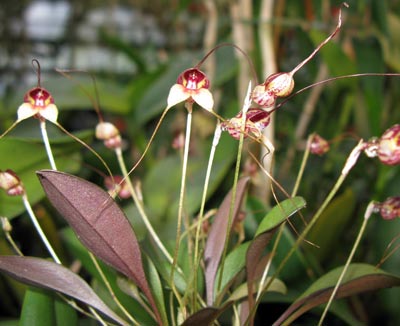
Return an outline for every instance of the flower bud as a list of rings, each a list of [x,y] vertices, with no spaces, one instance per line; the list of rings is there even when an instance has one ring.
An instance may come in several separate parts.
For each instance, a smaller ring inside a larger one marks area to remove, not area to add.
[[[396,197],[391,197],[387,198],[384,202],[380,204],[379,208],[379,212],[383,219],[387,220],[391,220],[397,217],[400,217],[400,196],[394,196]]]
[[[112,149],[121,147],[121,138],[120,134],[118,130],[112,123],[106,122],[101,122],[96,126],[96,130],[95,132],[96,138],[97,138],[104,141],[104,145],[108,148]]]
[[[255,103],[264,108],[272,107],[275,103],[276,99],[276,95],[275,94],[271,92],[266,90],[266,88],[264,84],[260,84],[255,87],[251,95],[251,98]]]
[[[8,170],[4,171],[4,172],[0,170],[0,188],[4,189],[9,196],[18,196],[23,195],[25,191],[22,183],[19,178],[13,171],[8,169]]]
[[[387,165],[395,165],[400,164],[400,124],[396,124],[390,128],[385,131],[379,140],[377,151],[377,156],[381,162]]]
[[[292,91],[294,87],[294,81],[293,77],[291,73],[276,73],[271,75],[264,81],[265,89],[267,92],[271,92],[273,94],[277,97],[285,97],[291,94]]]
[[[316,134],[314,134],[311,140],[310,147],[310,152],[313,154],[320,155],[320,156],[324,154],[329,151],[330,147],[328,141]]]
[[[246,113],[246,117],[244,129],[243,131],[242,127],[243,119],[242,115],[242,111],[238,113],[238,115],[225,122],[221,123],[222,130],[227,131],[234,139],[239,139],[242,132],[244,132],[245,139],[250,133],[257,139],[261,138],[263,129],[264,129],[269,125],[270,121],[270,112],[261,109],[255,108],[250,108]]]

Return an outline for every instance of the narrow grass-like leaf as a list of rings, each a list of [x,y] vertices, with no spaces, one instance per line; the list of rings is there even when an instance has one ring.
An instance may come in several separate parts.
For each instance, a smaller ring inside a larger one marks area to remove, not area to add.
[[[303,198],[299,197],[293,197],[295,198],[290,198],[283,201],[271,209],[271,210],[264,218],[261,222],[256,232],[255,238],[252,241],[247,251],[246,258],[246,268],[248,292],[250,294],[257,277],[257,266],[267,245],[272,238],[278,228],[285,220],[305,206],[305,202]],[[248,300],[250,311],[254,304],[254,300],[253,295],[249,295]]]
[[[68,222],[82,242],[86,247],[102,260],[133,280],[146,296],[156,316],[159,323],[161,322],[159,313],[144,273],[140,248],[136,237],[129,222],[123,212],[107,192],[96,185],[78,177],[61,172],[50,170],[42,170],[37,173],[47,196],[53,205]]]
[[[214,300],[213,296],[215,279],[225,242],[231,203],[232,199],[232,189],[226,196],[219,209],[212,224],[211,229],[206,242],[204,254],[205,266],[206,291],[207,295],[207,304],[212,305]],[[233,213],[233,219],[238,215],[242,203],[249,179],[247,178],[243,178],[238,181]]]
[[[350,265],[340,287],[339,288],[335,298],[341,298],[368,291],[371,291],[396,286],[400,286],[400,278],[385,272],[371,265],[359,263],[355,263]],[[290,324],[297,318],[306,312],[315,307],[324,303],[328,302],[333,289],[342,271],[343,267],[338,267],[323,276],[316,281],[289,307],[273,325],[280,325],[285,321]]]
[[[107,316],[125,326],[127,323],[117,315],[103,302],[83,279],[68,269],[60,265],[53,262],[38,258],[31,257],[11,256],[0,256],[0,270],[21,282],[42,288],[56,291],[67,295],[85,303],[97,309]]]

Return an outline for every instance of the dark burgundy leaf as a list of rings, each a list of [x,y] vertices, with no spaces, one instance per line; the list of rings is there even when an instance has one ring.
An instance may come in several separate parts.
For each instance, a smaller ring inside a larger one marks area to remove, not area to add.
[[[96,185],[78,177],[57,171],[49,170],[42,170],[37,173],[48,198],[53,205],[68,222],[83,244],[98,257],[134,281],[147,297],[155,313],[159,324],[161,319],[144,273],[140,248],[136,237],[128,220],[123,212],[107,192]]]
[[[85,303],[97,309],[107,316],[123,325],[129,325],[117,315],[103,302],[83,279],[68,269],[60,265],[53,262],[38,258],[31,257],[9,256],[0,256],[0,270],[14,278],[24,283],[39,287],[56,291],[67,295]]]
[[[226,310],[232,305],[232,302],[228,302],[219,308],[209,307],[203,308],[187,318],[181,326],[200,326],[198,325],[205,326],[212,325],[215,320]]]
[[[371,291],[396,286],[400,286],[400,278],[394,275],[389,274],[371,265],[359,263],[354,263],[349,266],[342,283],[339,288],[335,298],[341,298],[368,291]],[[281,316],[273,325],[277,326],[282,324],[282,322],[290,320],[290,324],[297,318],[309,310],[328,301],[341,272],[343,268],[342,266],[331,271],[324,275],[312,284]]]
[[[211,229],[206,242],[204,254],[205,266],[206,289],[207,299],[207,304],[211,306],[213,303],[215,277],[218,269],[227,234],[228,221],[232,197],[232,189],[226,196],[221,205],[212,224]],[[237,186],[233,215],[234,219],[239,213],[247,186],[249,178],[243,178],[238,181]]]

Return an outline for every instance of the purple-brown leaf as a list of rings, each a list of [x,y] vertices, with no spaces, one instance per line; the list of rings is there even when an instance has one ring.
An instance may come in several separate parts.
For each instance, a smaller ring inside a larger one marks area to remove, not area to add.
[[[227,234],[227,229],[231,203],[232,199],[232,190],[226,196],[221,205],[212,224],[211,229],[206,242],[204,254],[207,302],[208,306],[213,304],[215,279]],[[233,218],[235,218],[239,213],[249,179],[250,178],[243,178],[238,181],[237,186],[236,195],[233,213]]]
[[[144,272],[139,244],[130,224],[123,212],[107,192],[96,185],[78,177],[57,171],[49,170],[42,170],[37,173],[48,198],[53,205],[68,222],[83,244],[92,252],[106,263],[110,265],[134,281],[146,296],[155,313],[159,324],[161,319]]]
[[[0,256],[0,270],[23,283],[28,284],[42,288],[53,290],[67,295],[73,298],[83,302],[95,308],[104,314],[122,325],[129,325],[116,314],[103,302],[83,279],[68,269],[60,265],[53,262],[38,258],[31,257],[9,256]]]
[[[349,267],[335,297],[336,299],[346,297],[360,293],[398,286],[400,286],[400,278],[385,272],[371,265],[360,263],[352,263]],[[273,325],[276,326],[281,325],[285,320],[288,324],[292,324],[295,319],[311,309],[317,306],[328,302],[334,287],[342,271],[343,267],[339,267],[329,272],[321,277],[310,286],[281,316]]]

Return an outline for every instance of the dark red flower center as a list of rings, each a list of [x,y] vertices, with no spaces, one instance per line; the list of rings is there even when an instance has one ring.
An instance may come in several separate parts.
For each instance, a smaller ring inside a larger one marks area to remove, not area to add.
[[[191,68],[186,70],[178,76],[177,83],[190,90],[198,90],[203,88],[208,89],[209,87],[209,81],[204,73],[198,69],[194,68]]]
[[[29,103],[37,107],[44,108],[48,105],[54,103],[54,100],[51,94],[45,89],[40,87],[37,87],[30,90],[25,94],[24,98],[24,102]]]

